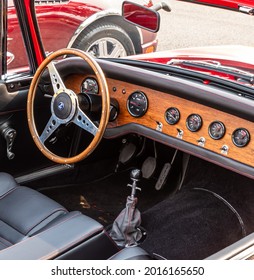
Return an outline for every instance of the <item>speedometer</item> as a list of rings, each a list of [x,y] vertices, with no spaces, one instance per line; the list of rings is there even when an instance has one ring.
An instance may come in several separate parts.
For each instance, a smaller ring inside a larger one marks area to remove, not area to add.
[[[146,112],[148,108],[148,100],[146,96],[143,92],[139,91],[135,91],[128,97],[127,104],[127,108],[129,113],[134,117],[142,117]]]

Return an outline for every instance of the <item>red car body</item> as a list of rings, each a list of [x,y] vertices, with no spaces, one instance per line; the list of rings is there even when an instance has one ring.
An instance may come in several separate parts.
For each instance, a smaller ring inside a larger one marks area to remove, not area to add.
[[[99,24],[105,20],[115,25],[120,27],[124,34],[125,31],[132,42],[134,54],[150,52],[156,50],[157,44],[156,34],[151,32],[134,27],[132,27],[132,33],[127,32],[129,24],[124,21],[121,17],[121,3],[124,1],[87,1],[75,0],[55,2],[53,1],[40,1],[34,0],[35,6],[44,49],[48,53],[64,47],[77,47],[77,40],[82,36],[82,32],[97,24]],[[23,67],[27,65],[24,55],[25,51],[20,35],[19,25],[15,10],[12,1],[9,1],[8,14],[8,48],[9,56],[8,60],[10,69]],[[135,2],[147,5],[152,5],[152,1],[146,1],[138,0]],[[132,54],[127,52],[127,55]]]
[[[137,55],[133,58],[135,59],[157,63],[168,64],[179,61],[202,61],[207,62],[218,63],[227,67],[235,67],[254,74],[254,60],[252,56],[254,51],[254,47],[240,46],[227,45],[223,46],[219,46],[201,47],[181,49],[157,52],[151,54],[143,55]],[[230,75],[219,71],[203,69],[201,70],[197,67],[198,68],[187,66],[180,65],[179,67],[197,71],[208,74],[211,76],[216,76],[221,78],[235,81],[234,75]],[[206,83],[210,82],[207,79]]]

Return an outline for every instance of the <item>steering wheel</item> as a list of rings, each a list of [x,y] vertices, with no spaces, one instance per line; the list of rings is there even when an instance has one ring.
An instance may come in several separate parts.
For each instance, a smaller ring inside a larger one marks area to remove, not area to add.
[[[27,118],[30,132],[35,143],[39,149],[46,157],[55,162],[61,164],[71,164],[82,160],[92,153],[99,143],[102,138],[108,122],[110,109],[110,98],[107,83],[103,71],[97,62],[89,54],[77,49],[69,49],[65,48],[54,52],[45,59],[38,68],[31,83],[27,100]],[[55,65],[54,60],[61,56],[76,56],[81,58],[87,62],[96,75],[102,99],[102,109],[98,128],[91,120],[80,108],[77,95],[71,90],[66,87]],[[71,122],[92,134],[94,137],[86,148],[80,153],[72,157],[63,157],[55,154],[45,146],[45,142],[56,130],[61,125],[67,125]],[[54,92],[51,103],[51,116],[41,134],[39,136],[36,126],[34,114],[35,109],[34,104],[38,84],[42,75],[47,67]]]

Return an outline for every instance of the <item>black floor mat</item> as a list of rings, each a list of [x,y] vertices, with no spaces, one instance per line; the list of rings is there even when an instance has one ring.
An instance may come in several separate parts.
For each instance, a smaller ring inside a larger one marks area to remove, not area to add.
[[[156,253],[168,259],[203,259],[220,250],[254,231],[254,225],[253,221],[254,213],[254,191],[253,180],[227,170],[196,158],[191,158],[185,180],[181,190],[171,198],[164,201],[142,214],[142,225],[146,228],[148,235],[142,247],[152,253]]]
[[[142,245],[143,248],[152,253],[156,253],[168,259],[202,259],[212,254],[238,240],[243,237],[243,229],[236,215],[231,211],[229,207],[213,195],[204,191],[198,190],[189,190],[175,195],[173,199],[169,199],[159,204],[153,208],[145,212],[142,217],[142,226],[147,230],[148,234],[146,239]]]
[[[120,212],[125,206],[127,195],[130,195],[132,189],[126,185],[131,183],[130,176],[131,169],[117,173],[113,173],[98,180],[88,183],[80,184],[69,184],[64,187],[59,188],[57,187],[49,188],[42,191],[45,195],[50,197],[64,206],[70,211],[78,210],[100,222],[105,226],[112,224],[114,220]],[[158,192],[154,188],[156,181],[152,179],[148,180],[143,180],[138,184],[142,188],[141,192],[137,191],[138,201],[138,207],[141,211],[145,211],[160,201],[164,199],[169,190],[166,188]]]

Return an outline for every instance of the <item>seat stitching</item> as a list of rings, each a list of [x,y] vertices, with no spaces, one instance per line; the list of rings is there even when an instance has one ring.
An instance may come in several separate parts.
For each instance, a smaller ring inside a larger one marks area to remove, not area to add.
[[[10,246],[14,244],[12,243],[8,240],[2,237],[0,237],[0,243],[1,243],[6,246],[6,244],[7,243],[11,245]],[[5,243],[3,242],[7,242]],[[3,241],[2,242],[2,240],[3,240]]]
[[[58,212],[64,211],[62,212],[68,213],[68,211],[64,208],[59,208],[55,210],[56,211],[51,212],[41,220],[35,225],[33,225],[30,229],[29,228],[25,234],[25,235],[29,235],[27,234],[31,231],[41,223],[54,214]]]
[[[11,193],[18,188],[19,188],[19,186],[15,186],[15,187],[11,189],[5,193],[1,196],[0,195],[0,199],[4,198],[5,197]]]
[[[61,251],[60,252],[58,247],[58,249],[56,249],[49,254],[39,259],[43,260],[41,259],[47,259],[51,257],[54,257],[55,253],[56,252],[61,253],[63,252],[68,248],[73,245],[78,243],[85,238],[92,235],[98,231],[98,229],[95,229],[94,231],[81,235],[80,237],[75,239],[75,241],[71,242],[70,242],[64,246],[61,247]]]
[[[41,234],[43,234],[41,233],[40,233],[37,235],[29,237],[29,239],[25,239],[17,243],[13,244],[13,246],[15,246],[20,243],[23,243],[29,240],[33,239],[37,236]],[[55,227],[60,224],[61,224],[67,220],[69,220],[71,217],[69,217],[69,218],[61,222],[56,225],[52,226],[51,228],[47,229],[44,231],[43,232],[43,233],[49,230]],[[80,213],[78,213],[73,216],[72,217],[74,217],[78,215],[80,215]],[[5,250],[7,249],[4,249],[1,251]]]
[[[20,231],[20,230],[16,228],[12,225],[11,225],[7,222],[1,218],[1,221],[7,225],[15,230],[21,234],[24,235],[24,233]]]
[[[13,247],[16,246],[21,243],[24,243],[39,236],[47,231],[49,231],[53,229],[53,228],[58,226],[71,219],[77,216],[82,215],[79,211],[77,214],[76,212],[76,214],[53,226],[45,230],[41,233],[38,234],[34,236],[29,237],[28,239],[25,239],[17,243],[13,244],[12,248]],[[1,252],[5,251],[3,250],[8,250],[8,248],[4,248],[6,249],[2,249]],[[103,228],[102,225],[101,228]],[[90,232],[89,233],[90,235]]]
[[[63,208],[58,208],[60,209],[57,209],[53,212],[52,212],[48,215],[35,225],[25,232],[20,231],[20,229],[18,229],[14,226],[5,221],[6,220],[1,219],[1,221],[2,221],[10,227],[14,229],[21,234],[25,236],[34,228],[39,225],[39,224],[45,220],[53,214],[59,211],[59,212],[61,211],[65,211],[63,212],[68,213],[68,211],[67,210]]]

